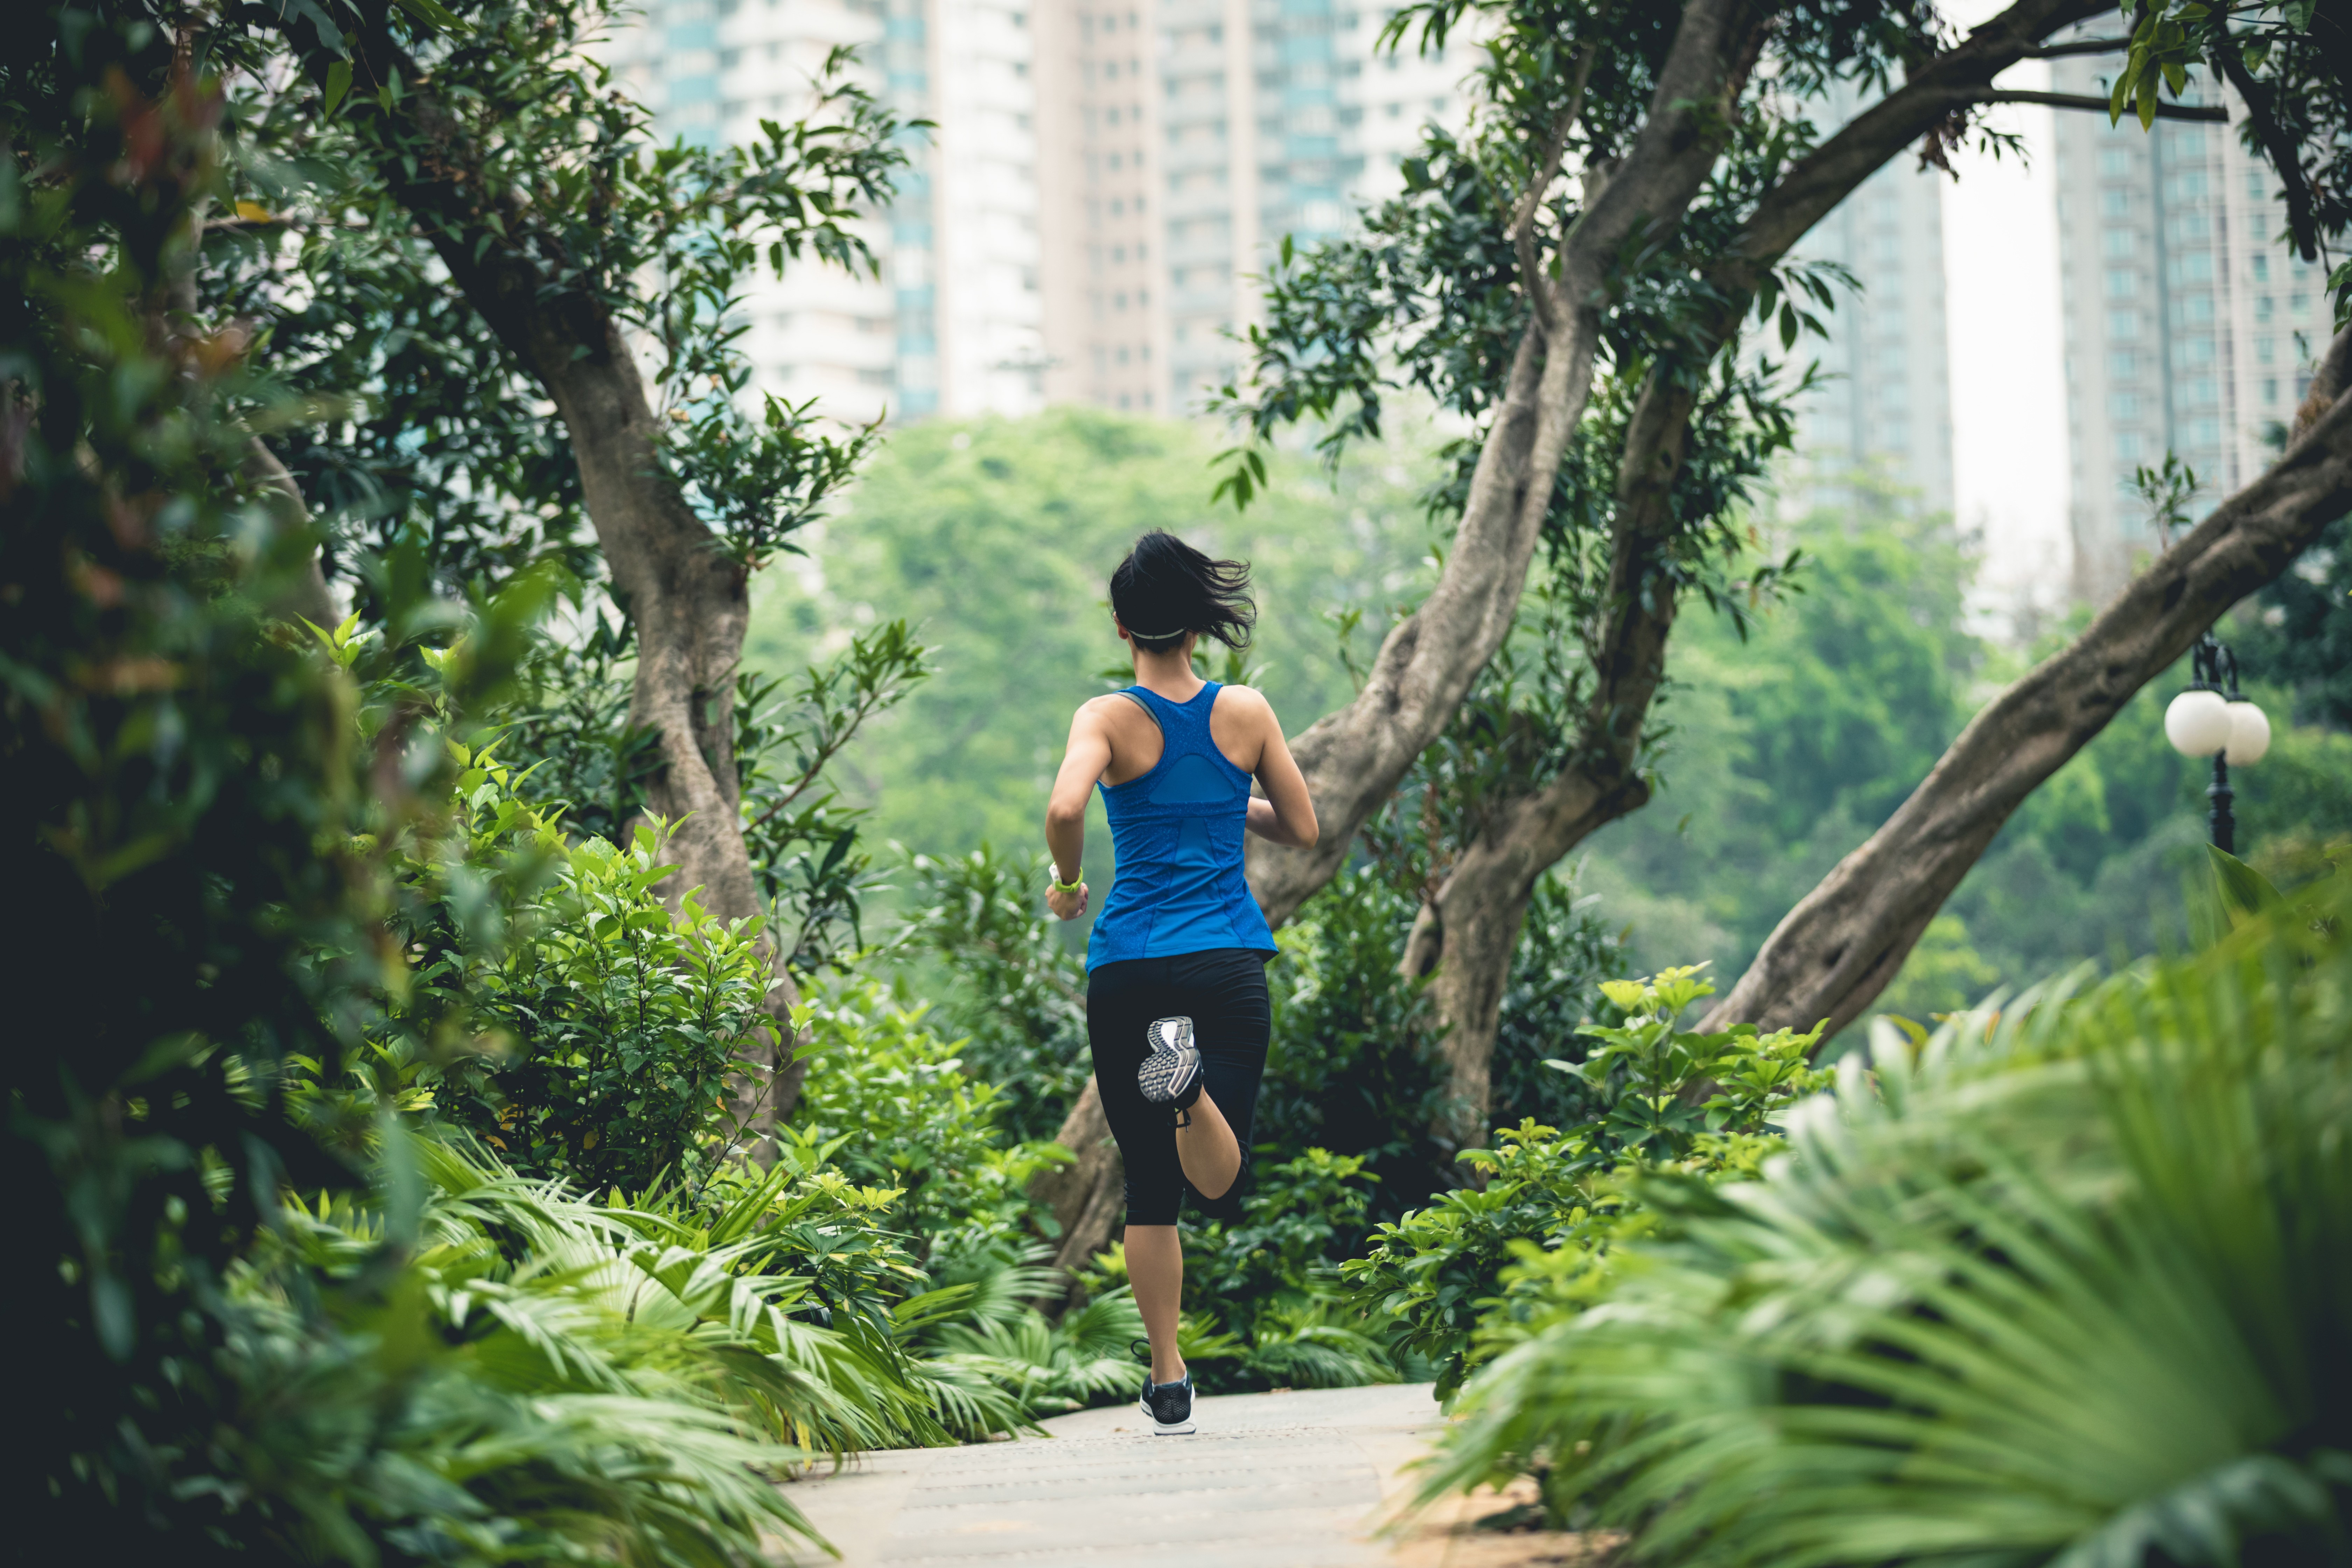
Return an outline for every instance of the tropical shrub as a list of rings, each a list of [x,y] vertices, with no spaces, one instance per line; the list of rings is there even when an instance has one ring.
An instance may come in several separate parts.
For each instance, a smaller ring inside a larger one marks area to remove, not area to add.
[[[938,968],[926,977],[948,982],[929,987],[942,997],[941,1015],[967,1040],[963,1057],[973,1075],[999,1088],[1008,1129],[1022,1139],[1052,1138],[1091,1073],[1086,1029],[1086,974],[1081,953],[1063,940],[1044,907],[1050,862],[1042,851],[1024,863],[985,844],[969,855],[946,858],[909,856],[909,912],[895,946],[899,956]]]
[[[1033,1175],[1072,1156],[1053,1142],[1017,1142],[1004,1128],[1015,1099],[1001,1083],[966,1070],[967,1040],[944,1038],[925,1026],[930,1010],[874,979],[848,980],[815,993],[807,1011],[801,1058],[810,1065],[789,1129],[793,1138],[825,1142],[833,1163],[856,1180],[898,1190],[887,1217],[925,1258],[940,1252],[950,1258],[990,1248],[1007,1258],[1019,1248],[1003,1244],[1029,1236],[1036,1206],[1024,1191]]]
[[[1514,1262],[1545,1259],[1559,1289],[1582,1288],[1607,1267],[1615,1245],[1651,1227],[1655,1218],[1628,1194],[1628,1180],[1645,1167],[1664,1164],[1698,1180],[1749,1172],[1778,1141],[1777,1119],[1822,1076],[1806,1064],[1820,1031],[1760,1034],[1749,1025],[1707,1035],[1676,1028],[1678,1016],[1714,987],[1686,967],[1639,981],[1607,981],[1601,989],[1625,1023],[1584,1026],[1595,1042],[1581,1063],[1555,1060],[1550,1068],[1575,1079],[1594,1108],[1590,1120],[1563,1131],[1528,1121],[1498,1131],[1499,1145],[1462,1154],[1484,1179],[1442,1194],[1427,1206],[1377,1227],[1363,1255],[1339,1265],[1352,1306],[1386,1327],[1394,1349],[1436,1363],[1440,1395],[1453,1393],[1485,1352],[1481,1339],[1529,1310],[1508,1278]]]
[[[1297,1157],[1254,1175],[1239,1222],[1205,1222],[1185,1235],[1187,1302],[1202,1337],[1202,1359],[1210,1363],[1202,1385],[1219,1392],[1284,1386],[1339,1386],[1397,1381],[1399,1370],[1384,1349],[1379,1332],[1338,1296],[1334,1260],[1353,1254],[1367,1231],[1370,1194],[1379,1178],[1366,1170],[1364,1158],[1310,1148]],[[1230,1359],[1214,1354],[1221,1326],[1234,1346]]]
[[[1523,1468],[1542,1470],[1553,1510],[1634,1529],[1640,1554],[1694,1563],[2198,1564],[2343,1562],[2352,1513],[2352,1388],[2343,1348],[2352,1331],[2352,919],[2343,877],[2291,902],[2247,912],[2209,951],[2089,983],[2057,982],[2002,1009],[1958,1016],[1923,1041],[1885,1026],[1836,1084],[1789,1113],[1790,1150],[1744,1181],[1710,1186],[1660,1173],[1633,1189],[1673,1226],[1622,1249],[1602,1290],[1566,1290],[1548,1273],[1533,1280],[1533,1309],[1497,1331],[1503,1352],[1465,1386],[1431,1490]]]
[[[1257,1112],[1258,1167],[1262,1172],[1318,1149],[1359,1159],[1377,1182],[1367,1199],[1381,1217],[1390,1217],[1451,1184],[1451,1152],[1432,1134],[1444,1098],[1444,1079],[1433,1048],[1433,1017],[1423,983],[1398,973],[1397,958],[1417,906],[1373,867],[1344,870],[1275,936],[1280,953],[1266,971],[1274,1016],[1272,1043]]]
[[[687,891],[674,911],[655,889],[675,869],[660,860],[661,833],[642,824],[627,849],[598,838],[568,843],[560,815],[536,807],[520,791],[527,781],[491,753],[444,738],[453,778],[446,809],[391,838],[392,939],[407,961],[368,1018],[352,1077],[336,1086],[320,1081],[315,1058],[301,1058],[297,1083],[303,1100],[333,1102],[347,1124],[381,1106],[417,1114],[478,1140],[522,1175],[566,1179],[583,1190],[648,1190],[667,1177],[697,1184],[729,1155],[738,1109],[727,1105],[727,1082],[775,1026],[763,1006],[771,983],[755,921],[719,922]],[[321,637],[339,658],[350,659],[366,636],[347,626]]]
[[[381,927],[383,866],[369,840],[446,784],[429,721],[358,733],[353,680],[290,636],[274,610],[306,602],[318,539],[251,479],[255,432],[299,416],[245,361],[246,332],[167,310],[184,269],[190,214],[221,196],[218,92],[173,68],[174,36],[143,16],[82,12],[70,29],[20,17],[0,97],[9,150],[0,165],[0,824],[12,876],[5,1164],[27,1268],[16,1308],[39,1347],[18,1372],[11,1395],[41,1424],[12,1475],[17,1530],[98,1561],[406,1556],[405,1528],[457,1502],[393,1454],[429,1345],[387,1259],[394,1306],[357,1334],[328,1316],[310,1289],[288,1289],[281,1303],[232,1296],[226,1281],[278,1218],[284,1185],[355,1187],[358,1176],[289,1110],[281,1068],[299,1052],[338,1077],[350,1037],[340,1003],[402,963]],[[404,620],[473,633],[448,675],[462,690],[494,685],[528,616],[527,595],[484,605],[427,605],[400,595]]]
[[[1312,1148],[1298,1158],[1254,1175],[1238,1222],[1205,1221],[1184,1228],[1185,1270],[1179,1349],[1203,1392],[1225,1393],[1297,1386],[1343,1386],[1397,1381],[1401,1372],[1376,1331],[1338,1296],[1332,1260],[1351,1251],[1366,1230],[1368,1173],[1360,1158]],[[1092,1299],[1127,1287],[1124,1246],[1116,1242],[1079,1275],[1079,1288]]]
[[[1610,926],[1599,915],[1600,895],[1581,891],[1576,878],[1557,871],[1538,880],[1528,909],[1500,1005],[1490,1068],[1491,1117],[1498,1126],[1529,1120],[1560,1128],[1582,1121],[1593,1111],[1592,1093],[1580,1077],[1553,1068],[1556,1060],[1581,1061],[1585,1051],[1583,1025],[1616,1015],[1599,989],[1602,979],[1627,972],[1626,928]]]

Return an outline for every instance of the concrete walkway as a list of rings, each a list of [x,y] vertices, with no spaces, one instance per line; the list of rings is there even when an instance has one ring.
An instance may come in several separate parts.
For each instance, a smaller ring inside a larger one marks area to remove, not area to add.
[[[848,1469],[791,1483],[788,1495],[842,1553],[841,1568],[1007,1568],[1033,1564],[1088,1568],[1181,1563],[1191,1568],[1387,1568],[1453,1561],[1454,1553],[1393,1546],[1371,1534],[1407,1484],[1399,1474],[1443,1424],[1428,1384],[1201,1397],[1197,1405],[1198,1433],[1187,1437],[1155,1437],[1133,1405],[1083,1412],[1045,1421],[1051,1437],[961,1447],[871,1454]],[[798,1561],[813,1564],[830,1561],[805,1550]]]

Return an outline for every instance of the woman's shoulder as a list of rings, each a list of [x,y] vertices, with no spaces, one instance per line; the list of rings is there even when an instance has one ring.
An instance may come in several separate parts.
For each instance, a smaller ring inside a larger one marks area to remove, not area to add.
[[[1110,719],[1135,709],[1137,704],[1123,692],[1114,691],[1093,697],[1081,703],[1075,713],[1080,721]]]
[[[1273,710],[1269,701],[1260,691],[1249,687],[1228,684],[1219,688],[1213,706],[1220,714],[1229,713],[1238,718],[1273,718]]]

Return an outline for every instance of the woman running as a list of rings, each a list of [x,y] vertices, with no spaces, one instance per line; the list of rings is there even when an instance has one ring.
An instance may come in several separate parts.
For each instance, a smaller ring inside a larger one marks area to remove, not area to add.
[[[1089,941],[1088,1032],[1096,1085],[1125,1167],[1127,1267],[1152,1352],[1140,1404],[1158,1434],[1192,1433],[1192,1382],[1177,1348],[1182,1265],[1176,1222],[1185,1191],[1208,1215],[1236,1219],[1272,1020],[1263,964],[1276,952],[1269,928],[1243,877],[1244,829],[1293,847],[1314,845],[1318,830],[1306,784],[1269,703],[1255,690],[1201,679],[1191,654],[1201,636],[1243,648],[1255,616],[1245,563],[1214,561],[1163,531],[1143,535],[1110,578],[1116,631],[1130,646],[1136,684],[1079,708],[1047,810],[1047,842],[1056,868],[1048,908],[1060,920],[1079,918],[1088,906],[1080,871],[1088,789],[1102,790],[1118,874]]]

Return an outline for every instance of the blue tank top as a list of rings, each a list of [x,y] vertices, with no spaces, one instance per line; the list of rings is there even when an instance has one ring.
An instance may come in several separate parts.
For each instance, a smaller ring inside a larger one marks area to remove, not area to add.
[[[1179,704],[1135,685],[1120,694],[1139,701],[1160,725],[1163,755],[1149,772],[1120,784],[1100,785],[1116,854],[1113,887],[1090,934],[1087,966],[1224,948],[1276,952],[1269,928],[1244,878],[1243,853],[1251,780],[1217,749],[1211,733],[1210,716],[1221,686],[1212,680],[1192,700]]]

